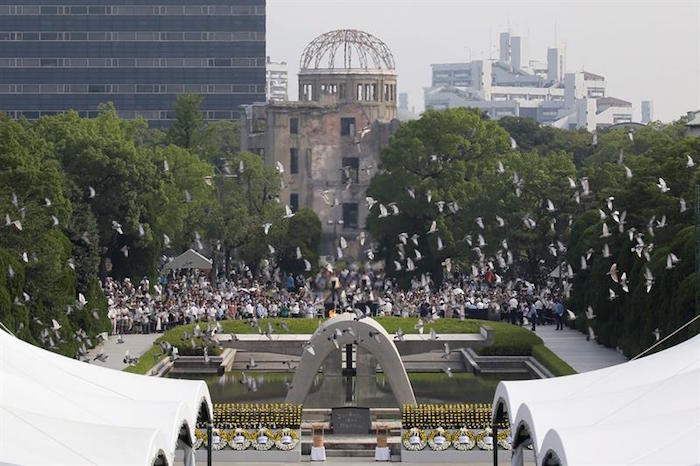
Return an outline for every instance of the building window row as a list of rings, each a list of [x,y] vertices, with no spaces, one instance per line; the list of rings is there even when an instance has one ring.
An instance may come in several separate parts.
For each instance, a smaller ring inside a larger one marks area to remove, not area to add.
[[[265,58],[256,57],[226,58],[160,58],[156,57],[142,58],[59,58],[43,57],[39,58],[33,57],[14,57],[12,58],[0,58],[0,68],[10,68],[19,67],[23,68],[38,67],[68,67],[83,68],[104,67],[153,68],[196,68],[219,67],[264,67],[266,62]]]
[[[65,31],[39,32],[29,31],[0,31],[0,40],[5,41],[220,41],[224,42],[247,41],[265,41],[265,35],[264,31],[212,31],[194,32],[172,31],[93,31],[87,32]]]
[[[265,85],[243,84],[28,84],[0,84],[0,93],[7,94],[24,94],[69,93],[73,94],[88,93],[134,94],[169,94],[186,93],[219,94],[241,93],[260,94],[265,94]]]
[[[149,120],[175,120],[176,116],[175,112],[171,110],[118,110],[117,113],[121,118],[132,119],[139,117]],[[53,116],[68,113],[68,110],[44,110],[40,111],[34,110],[9,110],[4,112],[10,117],[16,119],[23,118],[34,120],[44,116]],[[203,111],[202,113],[204,120],[236,120],[240,118],[239,112],[233,111]],[[81,117],[90,118],[98,117],[99,111],[95,110],[77,110],[78,113]]]
[[[150,15],[163,15],[170,16],[191,15],[242,16],[265,15],[265,7],[252,5],[128,5],[72,5],[68,6],[46,5],[0,5],[0,15]]]

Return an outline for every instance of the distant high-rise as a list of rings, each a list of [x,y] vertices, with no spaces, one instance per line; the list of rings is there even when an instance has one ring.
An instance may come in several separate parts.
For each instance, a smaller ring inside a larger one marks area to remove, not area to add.
[[[95,116],[100,103],[112,101],[120,115],[127,118],[141,116],[155,126],[166,126],[173,118],[173,104],[178,94],[195,93],[203,96],[202,109],[206,120],[239,118],[239,106],[265,99],[265,0],[207,0],[204,4],[183,0],[159,0],[153,3],[129,0],[0,0],[0,110],[12,116],[32,119],[73,109],[85,116]]]
[[[470,107],[479,109],[496,119],[508,116],[530,117],[541,123],[567,129],[584,128],[590,130],[632,121],[632,103],[606,95],[605,76],[585,71],[566,73],[563,50],[556,48],[548,48],[546,62],[528,59],[526,39],[503,31],[500,35],[500,60],[475,60],[464,63],[445,63],[432,65],[432,85],[424,91],[426,109],[442,109],[456,107]]]
[[[499,43],[500,47],[500,61],[509,63],[511,57],[510,52],[511,54],[510,43],[510,32],[502,32],[499,37],[500,37]]]
[[[267,100],[282,101],[288,100],[288,70],[286,62],[272,62],[268,56],[267,58],[266,71],[266,92]]]
[[[641,120],[642,124],[647,124],[653,120],[653,102],[648,100],[641,101]]]
[[[548,48],[547,53],[547,79],[551,81],[560,81],[563,79],[564,67],[564,57],[562,51],[558,48]]]

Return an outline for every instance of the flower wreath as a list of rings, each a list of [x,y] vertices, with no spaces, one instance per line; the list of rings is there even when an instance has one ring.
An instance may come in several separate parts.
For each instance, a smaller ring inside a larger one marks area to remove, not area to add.
[[[497,439],[499,447],[505,450],[511,450],[512,446],[512,441],[510,438],[510,432],[509,428],[504,430],[498,431]]]
[[[478,447],[483,450],[493,450],[493,443],[492,430],[488,426],[485,430],[477,434],[476,441]]]
[[[451,437],[450,433],[441,427],[439,427],[431,432],[428,437],[428,445],[432,450],[437,451],[442,451],[447,449],[451,444]]]
[[[251,441],[248,433],[245,429],[237,428],[228,432],[227,436],[228,444],[233,450],[242,451],[247,449],[251,445]]]
[[[278,449],[282,451],[286,451],[293,450],[296,446],[299,441],[299,437],[297,433],[294,429],[282,428],[275,436],[275,445]]]
[[[465,451],[473,449],[476,444],[475,437],[474,433],[470,430],[465,427],[462,427],[452,435],[452,445],[456,450]]]
[[[227,445],[227,437],[225,431],[214,428],[212,436],[212,450],[216,451],[221,450]],[[217,437],[219,438],[219,442],[214,442]]]
[[[256,431],[249,432],[249,435],[251,440],[251,444],[255,450],[262,451],[266,451],[271,449],[275,444],[275,434],[270,430],[266,428],[261,428]]]
[[[408,450],[412,451],[416,451],[423,450],[427,444],[426,438],[426,434],[421,430],[415,427],[405,432],[402,438],[402,443],[404,447]]]
[[[195,429],[195,442],[193,446],[193,449],[198,449],[207,442],[207,431],[204,429]]]

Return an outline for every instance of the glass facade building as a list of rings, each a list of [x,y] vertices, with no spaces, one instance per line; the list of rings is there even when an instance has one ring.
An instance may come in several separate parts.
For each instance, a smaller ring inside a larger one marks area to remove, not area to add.
[[[195,93],[203,96],[202,109],[206,120],[238,119],[240,105],[265,101],[266,79],[265,0],[152,0],[147,2],[131,0],[0,0],[0,110],[13,117],[33,119],[74,109],[84,116],[95,116],[100,103],[113,102],[119,114],[125,118],[144,117],[154,126],[165,126],[172,122],[174,101],[178,94]]]

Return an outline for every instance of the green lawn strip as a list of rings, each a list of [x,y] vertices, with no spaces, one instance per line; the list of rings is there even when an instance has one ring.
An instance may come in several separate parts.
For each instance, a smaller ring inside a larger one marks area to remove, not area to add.
[[[531,355],[531,350],[534,345],[541,344],[542,340],[532,332],[522,327],[503,322],[485,322],[485,325],[489,327],[493,330],[494,338],[494,343],[490,346],[479,348],[478,353],[485,356],[512,356],[517,355],[526,356]]]
[[[532,346],[532,356],[548,369],[556,376],[571,375],[577,373],[572,367],[560,358],[543,344]]]
[[[160,341],[160,337],[152,347],[139,357],[138,361],[135,365],[126,367],[123,371],[138,374],[146,374],[150,371],[152,367],[165,358],[165,355],[161,355],[154,359],[155,355],[160,352],[160,347],[156,344]]]

